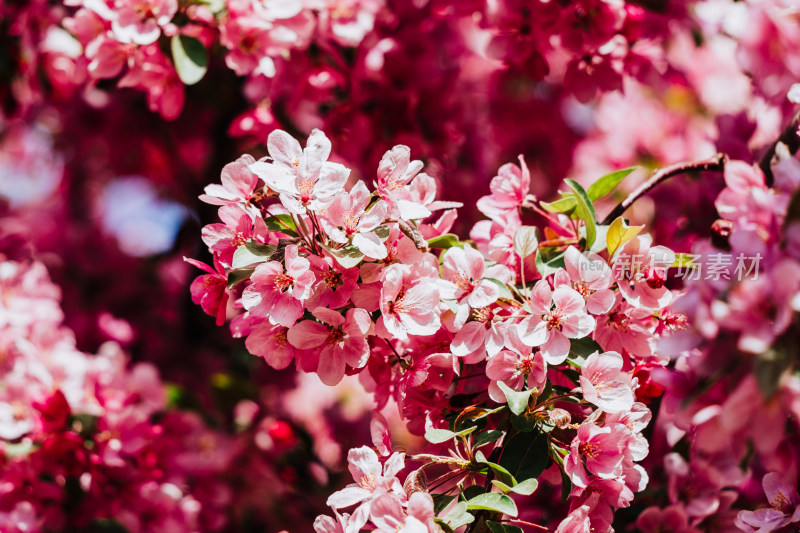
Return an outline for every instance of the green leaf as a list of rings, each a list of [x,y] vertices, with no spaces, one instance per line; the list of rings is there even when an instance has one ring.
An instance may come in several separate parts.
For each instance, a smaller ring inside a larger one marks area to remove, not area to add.
[[[428,240],[428,248],[448,249],[455,246],[458,247],[463,248],[463,243],[460,242],[457,235],[448,233]]]
[[[113,519],[96,519],[89,524],[87,531],[94,533],[128,533],[128,529],[124,527],[121,523]]]
[[[578,217],[584,221],[586,230],[586,249],[590,248],[594,242],[596,237],[596,217],[592,203],[586,192],[580,184],[570,179],[564,179],[566,184],[575,194],[577,205],[577,211]]]
[[[382,241],[380,242],[384,242],[388,239],[390,232],[390,228],[387,226],[377,226],[372,232]]]
[[[250,239],[247,243],[237,248],[233,255],[232,264],[232,269],[238,269],[269,261],[270,256],[277,250],[277,246],[260,243]]]
[[[347,269],[357,266],[364,258],[364,254],[356,247],[352,245],[348,245],[338,249],[334,249],[327,247],[325,247],[332,257],[334,257],[341,266]]]
[[[512,486],[497,480],[493,480],[492,484],[500,489],[505,493],[513,492],[513,493],[526,496],[532,494],[538,487],[538,479],[532,478]]]
[[[206,73],[208,68],[208,54],[203,44],[196,38],[185,35],[175,34],[171,40],[171,48],[174,65],[179,78],[185,85],[192,85],[200,81]]]
[[[240,268],[242,269],[233,270],[228,273],[227,278],[228,288],[233,288],[244,280],[249,279],[255,268]]]
[[[486,520],[486,524],[492,533],[524,533],[522,529],[516,526],[511,525],[490,520]]]
[[[297,236],[296,225],[290,214],[280,214],[278,215],[274,215],[264,220],[267,228],[270,231],[283,233],[292,236]]]
[[[545,469],[549,460],[549,452],[547,436],[542,433],[531,434],[527,433],[518,433],[505,443],[499,463],[518,480],[524,480],[538,477]]]
[[[509,408],[513,414],[520,415],[527,409],[532,390],[518,391],[510,388],[503,381],[497,381],[498,387],[502,390],[506,397]]]
[[[434,504],[434,514],[437,515],[443,511],[453,500],[457,497],[445,494],[431,494]]]
[[[474,521],[474,516],[468,512],[468,505],[464,502],[459,502],[453,507],[449,513],[442,518],[446,525],[455,530]]]
[[[600,178],[596,181],[585,191],[590,203],[595,201],[607,195],[615,189],[623,179],[637,169],[637,167],[633,167],[616,171],[606,175]],[[553,202],[541,202],[540,205],[549,212],[556,213],[568,213],[575,209],[578,205],[575,194],[561,192],[561,198]]]
[[[542,277],[546,277],[551,274],[555,273],[560,268],[564,268],[565,264],[564,260],[565,252],[561,252],[551,255],[546,250],[539,249],[536,256],[536,266],[538,271]]]
[[[518,516],[518,511],[515,503],[510,497],[504,494],[496,493],[483,493],[467,501],[467,510],[487,510],[502,513],[514,517]]]
[[[473,448],[478,448],[488,444],[496,442],[503,435],[503,431],[499,430],[488,430],[490,431],[483,432],[477,435],[474,439],[472,445]]]
[[[425,434],[425,440],[434,444],[439,444],[457,437],[462,437],[470,434],[478,428],[474,426],[458,432],[455,432],[443,429],[428,429]]]
[[[631,167],[612,172],[600,178],[589,187],[586,192],[591,201],[595,201],[609,194],[620,184],[623,179],[636,170],[639,167]]]
[[[534,254],[537,250],[538,243],[537,232],[537,228],[530,226],[522,226],[516,230],[514,238],[514,248],[517,254],[523,259],[530,255]]]
[[[521,432],[530,432],[536,429],[538,422],[534,416],[516,415],[511,412],[510,419],[511,423],[514,428]]]
[[[577,204],[574,195],[570,193],[561,193],[563,197],[553,202],[540,202],[540,205],[546,210],[553,213],[569,213],[574,210]]]
[[[487,465],[495,474],[500,481],[511,486],[515,485],[517,482],[513,475],[500,465],[487,460],[482,452],[478,451],[475,455],[475,463]]]
[[[588,357],[595,352],[603,352],[602,348],[598,343],[588,336],[578,339],[570,339],[570,351],[568,357],[569,360],[577,365],[577,366],[582,367]]]

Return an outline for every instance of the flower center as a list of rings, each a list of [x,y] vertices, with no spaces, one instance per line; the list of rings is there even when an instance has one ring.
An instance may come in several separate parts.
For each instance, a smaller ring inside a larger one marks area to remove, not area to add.
[[[375,475],[370,473],[362,477],[358,484],[361,487],[365,489],[370,491],[374,491],[377,487],[377,480]]]
[[[327,345],[336,345],[340,344],[343,340],[345,335],[340,326],[338,327],[333,327],[328,329],[328,335],[326,341]]]
[[[588,458],[594,458],[600,454],[600,450],[599,446],[593,443],[585,442],[579,445],[579,453],[584,456]]]
[[[334,290],[339,286],[343,284],[343,280],[342,273],[337,271],[333,268],[329,268],[327,273],[323,279],[324,282]]]
[[[310,178],[306,177],[302,177],[297,179],[297,186],[300,196],[300,200],[304,203],[310,202],[315,182]]]
[[[397,294],[394,301],[390,301],[388,304],[388,309],[390,314],[396,314],[407,313],[413,310],[413,306],[409,305],[403,301],[406,292],[406,288],[402,288]]]
[[[272,337],[273,339],[273,343],[277,346],[282,348],[286,346],[288,342],[287,333],[288,329],[282,329],[276,333]]]
[[[464,293],[471,293],[474,288],[474,282],[472,278],[467,276],[462,273],[458,273],[452,280],[455,285]]]
[[[547,323],[547,330],[556,329],[560,331],[566,319],[557,308],[548,315],[544,315],[543,318]]]
[[[283,292],[292,287],[293,283],[293,277],[285,273],[282,273],[275,276],[274,281],[274,289],[280,292]]]
[[[534,362],[532,358],[526,357],[516,363],[515,368],[519,371],[525,375],[529,374],[533,371],[534,367]]]

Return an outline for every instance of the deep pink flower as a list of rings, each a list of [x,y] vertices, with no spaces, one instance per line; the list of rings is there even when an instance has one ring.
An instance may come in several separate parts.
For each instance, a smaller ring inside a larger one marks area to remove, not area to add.
[[[222,325],[226,318],[228,297],[227,282],[227,274],[223,266],[218,259],[214,257],[214,269],[207,265],[196,260],[184,257],[185,261],[209,273],[198,277],[193,281],[190,287],[193,302],[200,305],[204,312],[216,318],[216,322],[218,326]]]
[[[202,231],[202,240],[223,264],[230,266],[236,249],[245,244],[252,239],[262,243],[266,241],[268,231],[263,219],[259,216],[254,216],[239,206],[234,204],[223,205],[219,210],[219,216],[223,223],[216,223],[205,226]]]
[[[785,483],[779,473],[771,472],[765,475],[762,481],[764,491],[772,508],[765,508],[754,511],[740,511],[736,519],[736,526],[749,533],[765,533],[778,530],[791,524],[800,522],[800,497],[795,486]]]
[[[328,257],[320,257],[311,254],[308,258],[317,280],[306,303],[307,308],[325,307],[331,309],[337,309],[344,306],[350,299],[354,292],[358,287],[359,269],[355,267],[347,269],[343,267],[336,261]]]
[[[221,173],[221,184],[212,184],[205,187],[205,193],[198,198],[209,204],[222,206],[233,204],[247,205],[252,198],[258,184],[258,177],[253,174],[249,167],[255,160],[250,155],[243,155],[233,162],[225,165]]]
[[[512,275],[507,268],[501,265],[495,265],[486,270],[484,256],[467,243],[464,248],[454,247],[447,250],[443,256],[442,263],[442,278],[454,284],[455,288],[455,297],[459,304],[456,321],[457,325],[463,324],[467,320],[470,308],[475,309],[490,306],[500,297],[500,288],[497,283],[486,278],[497,279],[502,282],[507,282]]]
[[[627,436],[622,430],[622,426],[618,424],[611,427],[601,427],[590,423],[581,425],[576,436],[571,443],[570,452],[564,463],[565,471],[575,485],[579,487],[586,487],[590,479],[586,469],[592,474],[605,479],[614,478],[621,474],[624,446],[627,441]]]
[[[134,43],[140,45],[148,45],[155,42],[161,34],[162,29],[172,20],[178,9],[178,0],[115,0],[114,6],[117,17],[112,21],[112,26],[115,37],[122,43]]]
[[[293,345],[289,343],[287,335],[288,328],[278,324],[272,324],[267,320],[258,325],[254,326],[247,337],[245,343],[247,349],[251,354],[263,357],[270,366],[278,370],[286,368],[298,354],[296,349]]]
[[[286,246],[285,253],[285,271],[283,264],[277,261],[272,261],[258,265],[250,278],[252,283],[245,288],[242,295],[242,304],[254,317],[269,317],[277,323],[286,327],[290,327],[302,316],[304,308],[303,302],[307,299],[315,279],[308,260],[299,256],[297,245]]]
[[[334,385],[341,381],[347,364],[353,368],[361,368],[366,364],[369,353],[369,347],[366,336],[371,326],[371,321],[367,312],[358,308],[350,309],[344,318],[340,313],[319,306],[311,312],[320,322],[304,320],[297,323],[289,329],[287,337],[290,343],[298,349],[319,351],[319,361],[317,372],[324,384]]]
[[[634,307],[649,310],[658,310],[664,308],[672,302],[672,294],[665,285],[668,268],[675,262],[675,253],[663,246],[651,246],[652,240],[649,236],[637,236],[616,253],[613,264],[613,271],[616,276],[617,285],[625,299]]]

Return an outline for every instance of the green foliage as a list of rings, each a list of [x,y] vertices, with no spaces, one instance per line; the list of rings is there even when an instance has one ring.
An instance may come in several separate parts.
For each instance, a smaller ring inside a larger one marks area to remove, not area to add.
[[[504,445],[502,455],[499,462],[515,479],[522,481],[539,476],[547,467],[549,460],[548,437],[542,433],[517,433]]]
[[[515,503],[510,497],[504,494],[496,493],[484,493],[470,499],[466,502],[468,510],[486,510],[500,513],[515,517],[519,514]]]
[[[208,54],[204,46],[198,39],[186,35],[176,34],[171,38],[171,48],[174,65],[179,78],[185,85],[192,85],[200,81],[206,73],[208,68]]]

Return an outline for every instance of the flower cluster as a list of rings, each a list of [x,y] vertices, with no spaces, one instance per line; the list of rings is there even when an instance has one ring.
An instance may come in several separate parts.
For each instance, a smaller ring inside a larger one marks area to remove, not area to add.
[[[349,169],[328,159],[332,146],[322,131],[314,130],[304,147],[280,129],[268,136],[269,157],[258,161],[246,155],[224,167],[221,184],[208,186],[202,200],[219,207],[220,222],[204,227],[203,239],[212,254],[214,267],[188,260],[207,272],[192,283],[193,300],[220,322],[229,317],[235,336],[246,336],[246,348],[280,370],[294,362],[298,370],[316,373],[325,384],[338,384],[345,374],[358,374],[381,406],[393,398],[411,431],[424,434],[432,443],[452,442],[461,459],[446,492],[475,485],[474,472],[488,476],[494,462],[486,459],[501,454],[500,464],[523,461],[512,470],[528,472],[524,460],[504,452],[518,434],[537,443],[538,472],[522,480],[506,472],[501,489],[506,494],[552,465],[565,473],[565,491],[571,487],[571,513],[560,529],[567,532],[578,523],[609,531],[614,509],[629,505],[634,493],[644,489],[648,477],[638,464],[648,453],[641,433],[651,418],[634,371],[639,365],[663,362],[654,348],[660,333],[681,327],[682,317],[667,310],[674,296],[664,283],[677,256],[619,218],[608,226],[598,225],[587,192],[573,181],[559,204],[543,204],[527,196],[530,177],[525,163],[504,166],[492,182],[491,191],[478,205],[490,219],[475,226],[471,244],[449,233],[459,204],[436,200],[436,184],[405,146],[396,146],[382,156],[371,192],[362,180],[347,187]],[[431,498],[402,491],[394,476],[402,467],[400,455],[388,459],[382,474],[373,451],[351,450],[351,470],[358,485],[332,496],[328,503],[338,510],[364,501],[351,515],[317,521],[318,528],[358,530],[369,520],[378,528],[412,519],[432,524]],[[542,242],[535,227],[522,225],[522,207],[537,210],[550,219]],[[475,410],[460,412],[453,399],[467,394]]]
[[[0,330],[2,334],[2,388],[0,392],[0,447],[3,467],[0,476],[0,523],[5,531],[41,531],[81,528],[112,519],[131,532],[184,530],[197,531],[204,520],[211,524],[222,524],[226,510],[206,492],[196,490],[199,485],[218,486],[214,475],[226,467],[233,451],[227,437],[209,430],[195,413],[167,411],[167,392],[154,366],[145,362],[126,369],[126,357],[115,343],[106,343],[95,356],[77,351],[72,333],[61,325],[63,316],[59,303],[60,294],[41,263],[23,263],[4,259],[0,264]]]

